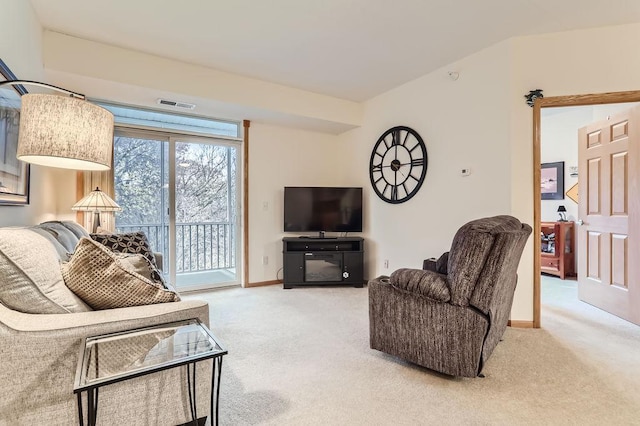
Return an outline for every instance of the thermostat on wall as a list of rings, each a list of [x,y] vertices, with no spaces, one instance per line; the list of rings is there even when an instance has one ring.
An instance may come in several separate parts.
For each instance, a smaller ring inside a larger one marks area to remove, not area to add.
[[[460,171],[460,175],[463,176],[469,176],[471,173],[471,169],[469,168],[462,168]]]

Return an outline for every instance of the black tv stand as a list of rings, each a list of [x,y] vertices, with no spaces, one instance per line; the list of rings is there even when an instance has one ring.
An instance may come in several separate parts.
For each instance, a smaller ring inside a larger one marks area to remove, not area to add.
[[[294,286],[325,285],[346,285],[358,287],[363,287],[364,281],[363,273],[364,243],[363,237],[327,237],[323,238],[303,237],[284,237],[283,242],[283,285],[284,289],[290,289]]]

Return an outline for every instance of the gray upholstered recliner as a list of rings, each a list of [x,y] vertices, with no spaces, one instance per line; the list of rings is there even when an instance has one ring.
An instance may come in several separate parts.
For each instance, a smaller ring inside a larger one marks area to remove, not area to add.
[[[510,314],[517,278],[516,272],[525,244],[532,229],[511,216],[497,216],[472,221],[461,227],[455,235],[450,251],[437,261],[425,261],[425,266],[432,270],[401,269],[392,273],[390,278],[380,277],[369,282],[370,347],[397,356],[422,366],[453,376],[474,377],[478,375],[505,331]]]

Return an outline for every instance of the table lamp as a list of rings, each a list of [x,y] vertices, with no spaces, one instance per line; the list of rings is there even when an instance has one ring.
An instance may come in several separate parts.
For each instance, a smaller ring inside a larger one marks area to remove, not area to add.
[[[566,209],[564,205],[560,205],[557,210],[557,213],[558,211],[560,217],[559,221],[561,222],[565,222],[567,221],[566,216]]]
[[[100,224],[100,212],[110,212],[121,211],[122,209],[117,203],[97,187],[86,196],[76,203],[71,209],[75,211],[93,211],[94,213],[92,232],[96,233]]]

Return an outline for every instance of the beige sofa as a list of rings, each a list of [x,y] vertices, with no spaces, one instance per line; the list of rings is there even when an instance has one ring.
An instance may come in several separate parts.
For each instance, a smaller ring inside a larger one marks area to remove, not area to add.
[[[73,226],[75,239],[61,229],[71,223],[54,223],[60,230],[52,232],[36,227],[16,229],[0,228],[0,295],[5,286],[4,300],[0,300],[0,425],[78,425],[77,401],[73,388],[80,345],[84,337],[120,331],[195,317],[207,325],[209,312],[207,302],[195,300],[95,311],[81,305],[72,312],[56,312],[45,305],[45,313],[40,314],[32,312],[43,308],[31,303],[20,309],[14,309],[26,295],[10,289],[10,281],[16,279],[16,275],[6,271],[21,262],[38,265],[31,278],[48,280],[59,275],[59,263],[65,252],[84,230]],[[185,368],[167,370],[106,386],[99,391],[98,425],[176,425],[190,421]],[[197,371],[197,397],[198,417],[208,416],[209,410],[211,362],[200,362]],[[42,291],[46,297],[59,297],[63,289],[44,286]],[[13,258],[20,249],[18,260]],[[86,399],[82,406],[87,409]]]

